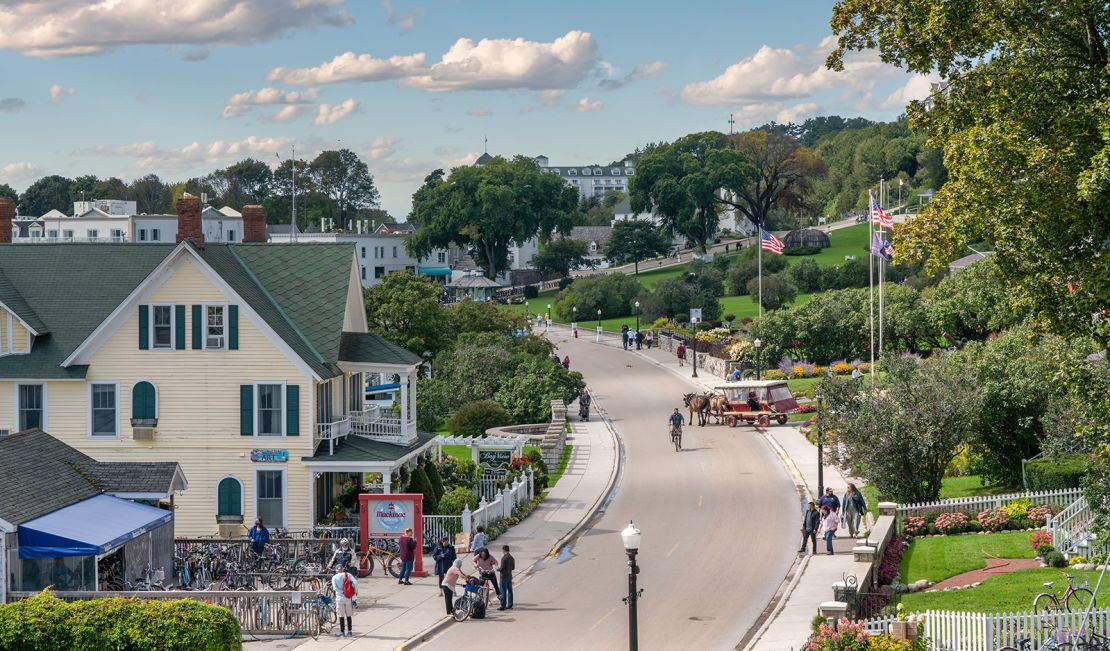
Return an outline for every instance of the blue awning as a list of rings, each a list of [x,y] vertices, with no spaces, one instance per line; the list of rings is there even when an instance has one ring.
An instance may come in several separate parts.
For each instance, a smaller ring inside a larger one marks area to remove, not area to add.
[[[384,384],[367,387],[366,392],[367,394],[382,393],[380,392],[394,391],[400,388],[400,383],[387,383],[389,384]]]
[[[19,558],[24,559],[103,555],[136,538],[173,520],[172,512],[107,495],[99,495],[53,512],[18,526]]]
[[[431,276],[451,276],[451,269],[448,267],[418,267],[418,273],[422,275]]]

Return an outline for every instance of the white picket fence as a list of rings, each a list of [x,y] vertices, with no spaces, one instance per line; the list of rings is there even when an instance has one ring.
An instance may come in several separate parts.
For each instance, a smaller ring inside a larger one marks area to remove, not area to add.
[[[494,522],[512,514],[514,508],[519,505],[530,501],[533,496],[533,477],[530,467],[507,488],[498,490],[492,500],[481,499],[476,509],[472,511],[467,507],[461,517],[464,532],[470,533],[480,526],[485,527]]]
[[[1026,613],[994,614],[946,611],[926,611],[923,633],[938,651],[994,651],[1004,646],[1018,647],[1021,640],[1030,639],[1030,648],[1039,649],[1049,638],[1055,638],[1057,642],[1073,642],[1092,633],[1106,637],[1110,631],[1110,609],[1099,609],[1092,612],[1084,626],[1085,614],[1080,612],[1043,614]]]
[[[922,503],[900,504],[897,509],[899,519],[909,515],[916,515],[922,512],[932,511],[972,513],[1005,505],[1015,500],[1027,499],[1034,505],[1054,504],[1059,505],[1070,505],[1082,496],[1082,490],[1077,488],[1032,492],[1020,492],[996,495],[954,498]]]
[[[1051,532],[1053,545],[1068,555],[1078,554],[1086,557],[1090,555],[1091,549],[1088,541],[1089,537],[1088,526],[1095,517],[1086,498],[1081,496],[1066,508],[1055,515],[1049,517],[1046,523],[1046,529]]]

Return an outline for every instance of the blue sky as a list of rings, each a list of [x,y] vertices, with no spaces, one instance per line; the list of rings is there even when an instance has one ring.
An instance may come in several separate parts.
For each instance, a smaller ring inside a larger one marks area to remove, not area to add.
[[[890,120],[908,100],[922,97],[929,82],[881,64],[872,52],[852,56],[844,74],[826,72],[820,64],[831,47],[828,24],[831,0],[715,2],[603,1],[522,2],[386,0],[105,0],[101,2],[8,0],[0,5],[0,134],[0,180],[20,189],[44,174],[120,176],[126,180],[152,172],[174,181],[201,174],[249,155],[275,164],[296,143],[299,157],[337,146],[349,147],[365,157],[379,184],[383,207],[401,219],[407,214],[412,193],[431,169],[467,163],[482,152],[485,137],[493,154],[546,154],[554,165],[610,162],[643,144],[706,129],[728,130],[728,114],[736,114],[737,128],[831,113]]]

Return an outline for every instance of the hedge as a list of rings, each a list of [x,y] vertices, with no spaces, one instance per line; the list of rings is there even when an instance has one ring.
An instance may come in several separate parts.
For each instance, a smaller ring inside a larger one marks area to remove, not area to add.
[[[242,648],[240,626],[231,611],[225,608],[192,600],[175,600],[171,601],[113,598],[64,602],[45,591],[28,599],[0,606],[0,648],[9,651],[27,651],[44,649],[137,651],[142,650],[199,650],[220,651]]]
[[[1073,454],[1048,457],[1044,457],[1028,462],[1025,467],[1027,490],[1038,491],[1080,487],[1084,478],[1090,467],[1089,457],[1085,454]]]

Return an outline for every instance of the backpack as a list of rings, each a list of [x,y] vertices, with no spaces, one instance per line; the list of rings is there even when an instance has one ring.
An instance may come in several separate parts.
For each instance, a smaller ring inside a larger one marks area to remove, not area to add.
[[[486,603],[481,600],[475,602],[471,614],[471,618],[476,619],[484,619],[486,615]]]
[[[346,599],[351,599],[356,595],[355,587],[350,578],[350,574],[345,571],[342,585],[343,595]]]

